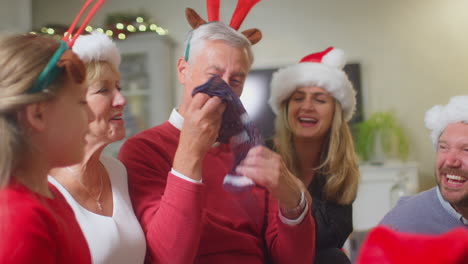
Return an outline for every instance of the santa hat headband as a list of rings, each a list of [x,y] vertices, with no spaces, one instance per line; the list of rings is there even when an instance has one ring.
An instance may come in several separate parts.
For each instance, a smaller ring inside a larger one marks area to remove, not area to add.
[[[73,47],[73,51],[77,54],[84,63],[87,63],[95,61],[106,61],[110,63],[117,69],[120,65],[121,59],[120,53],[115,43],[105,34],[94,30],[91,34],[78,37]]]
[[[187,20],[193,29],[196,29],[201,26],[208,23],[212,22],[216,22],[220,21],[219,11],[220,7],[220,0],[206,0],[207,7],[208,21],[206,21],[200,17],[200,15],[194,10],[190,8],[186,8],[185,14]],[[238,30],[249,12],[260,0],[238,0],[236,8],[232,16],[229,26],[233,28],[234,30]],[[241,32],[250,42],[253,45],[259,42],[262,38],[262,34],[260,30],[256,28],[251,28]],[[185,59],[188,60],[188,54],[190,47],[190,40],[186,48],[186,52]]]
[[[451,98],[448,104],[444,106],[440,105],[437,105],[428,110],[425,115],[425,124],[428,129],[432,130],[431,135],[432,142],[435,148],[437,148],[438,140],[440,136],[449,124],[463,122],[468,124],[468,96],[456,96]]]
[[[344,118],[347,122],[351,119],[355,111],[356,99],[356,93],[343,68],[346,62],[344,52],[340,49],[330,47],[321,52],[311,54],[305,57],[297,64],[283,68],[274,73],[271,84],[271,93],[269,103],[274,113],[278,114],[280,110],[281,104],[284,100],[288,99],[293,92],[299,87],[312,86],[317,86],[322,88],[329,92],[335,99],[339,101],[344,112]]]

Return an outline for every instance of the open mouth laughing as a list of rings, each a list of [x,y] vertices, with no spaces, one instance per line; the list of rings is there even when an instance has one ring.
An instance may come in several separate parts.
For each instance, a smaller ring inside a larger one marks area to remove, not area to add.
[[[459,169],[441,168],[440,171],[440,175],[441,179],[443,182],[447,187],[458,188],[464,185],[468,180],[468,172]]]
[[[318,122],[318,120],[314,118],[310,117],[299,117],[298,120],[301,125],[307,127],[316,125]]]

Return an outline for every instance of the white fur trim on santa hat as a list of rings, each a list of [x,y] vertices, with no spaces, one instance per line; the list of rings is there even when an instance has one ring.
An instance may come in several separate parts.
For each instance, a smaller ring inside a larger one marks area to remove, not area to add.
[[[78,37],[72,49],[80,58],[85,64],[92,61],[107,61],[114,65],[118,70],[121,60],[120,53],[116,45],[106,34],[94,31],[88,35],[83,35]]]
[[[304,62],[283,68],[273,74],[271,85],[271,91],[269,103],[274,113],[278,115],[282,102],[286,100],[298,87],[317,86],[322,88],[329,92],[335,99],[339,101],[344,112],[344,118],[347,122],[351,119],[355,111],[356,99],[356,93],[346,74],[342,69],[344,65],[343,54],[341,50],[341,57],[339,53],[335,53],[330,57],[322,59],[327,63],[320,63]],[[333,49],[330,53],[334,51]]]
[[[437,149],[438,141],[440,136],[449,124],[463,122],[468,124],[468,96],[455,96],[450,99],[449,103],[445,106],[437,105],[431,108],[426,112],[425,117],[425,124],[428,129],[432,130],[431,135],[431,139],[434,147]]]

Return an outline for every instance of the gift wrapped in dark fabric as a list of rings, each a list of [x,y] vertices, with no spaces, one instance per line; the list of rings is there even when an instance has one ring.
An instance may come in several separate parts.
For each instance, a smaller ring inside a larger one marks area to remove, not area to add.
[[[208,82],[195,88],[192,93],[192,96],[198,93],[204,93],[213,96],[217,96],[223,100],[226,104],[226,108],[223,114],[222,121],[217,141],[221,143],[229,143],[235,155],[234,163],[227,175],[225,176],[223,186],[226,190],[234,192],[249,190],[254,184],[252,180],[242,175],[238,175],[234,170],[246,156],[249,150],[256,145],[263,145],[264,141],[259,131],[249,117],[239,98],[225,81],[218,76],[211,78]]]

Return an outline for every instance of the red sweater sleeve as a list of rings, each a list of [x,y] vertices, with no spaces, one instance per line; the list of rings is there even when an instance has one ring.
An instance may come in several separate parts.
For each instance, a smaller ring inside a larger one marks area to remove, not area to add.
[[[202,220],[202,203],[203,185],[189,182],[169,173],[171,169],[177,143],[154,133],[150,137],[141,136],[130,138],[121,149],[118,157],[125,165],[128,171],[129,179],[129,190],[134,209],[145,233],[149,251],[146,259],[152,263],[193,263],[197,252],[201,234]]]
[[[52,191],[56,197],[53,199],[46,198],[31,192],[25,187],[16,185],[0,191],[0,263],[12,263],[16,264],[25,263],[59,263],[82,264],[91,263],[91,258],[87,243],[75,218],[72,210],[58,191]]]
[[[51,236],[47,231],[51,231],[41,215],[41,208],[35,208],[21,207],[13,208],[9,207],[9,213],[7,213],[5,207],[1,207],[4,209],[0,213],[0,263],[12,263],[16,264],[25,263],[36,263],[39,261],[43,263],[56,263],[57,250],[56,245]]]
[[[270,196],[269,199],[268,220],[268,224],[265,236],[266,236],[266,240],[273,263],[293,263],[298,264],[303,263],[312,264],[315,257],[315,223],[310,211],[310,204],[308,207],[308,212],[302,222],[293,226],[285,224],[281,221],[278,215],[279,212],[278,201]]]

